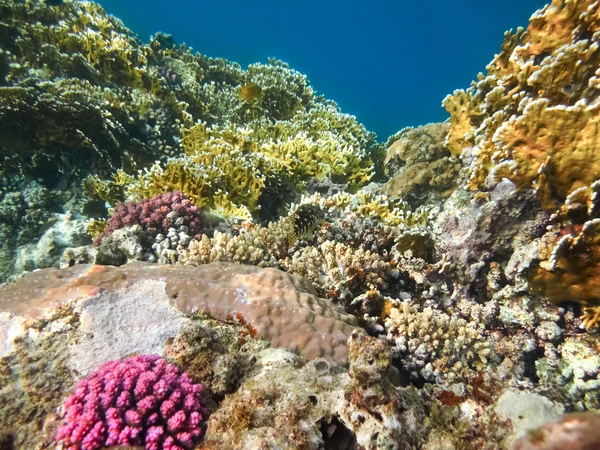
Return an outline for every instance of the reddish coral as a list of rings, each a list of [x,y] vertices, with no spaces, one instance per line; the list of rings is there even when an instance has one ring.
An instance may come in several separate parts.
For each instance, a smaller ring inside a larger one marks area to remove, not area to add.
[[[454,392],[447,390],[442,390],[437,396],[441,403],[446,406],[456,406],[465,401],[464,397],[456,395]]]
[[[167,363],[157,355],[140,355],[121,360],[108,362],[77,384],[73,394],[65,400],[65,422],[57,429],[56,440],[70,450],[94,450],[117,445],[144,445],[146,450],[180,450],[193,448],[200,436],[203,411],[201,401],[202,385],[193,383],[186,373],[181,373],[177,367]]]
[[[178,191],[172,191],[138,202],[118,203],[115,208],[112,215],[107,222],[105,230],[95,239],[94,244],[99,245],[105,237],[109,236],[115,231],[122,228],[135,225],[139,225],[154,238],[158,233],[167,234],[169,228],[183,225],[187,226],[192,237],[201,238],[202,228],[205,222],[203,211],[192,203],[184,194]]]

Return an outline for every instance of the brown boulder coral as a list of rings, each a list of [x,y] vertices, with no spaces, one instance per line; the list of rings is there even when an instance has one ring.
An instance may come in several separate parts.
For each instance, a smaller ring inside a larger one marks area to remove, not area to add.
[[[414,205],[422,204],[449,196],[455,187],[458,174],[460,167],[460,163],[450,158],[451,154],[446,147],[445,142],[450,127],[448,123],[433,123],[415,128],[409,127],[402,130],[388,140],[387,154],[384,162],[386,174],[392,178],[384,186],[384,192],[392,198],[400,198]]]
[[[327,300],[318,298],[309,282],[302,278],[271,268],[262,269],[254,266],[225,263],[213,263],[198,267],[158,265],[142,263],[134,263],[119,267],[86,265],[75,266],[65,269],[45,269],[25,276],[15,283],[0,289],[0,310],[30,318],[38,317],[44,309],[57,307],[67,302],[79,300],[103,291],[113,292],[125,288],[130,288],[141,282],[152,280],[165,282],[165,291],[174,306],[186,314],[201,313],[226,322],[240,316],[260,338],[270,340],[273,346],[294,350],[307,359],[321,357],[340,364],[347,364],[346,340],[353,330],[357,329],[355,317],[347,314]]]

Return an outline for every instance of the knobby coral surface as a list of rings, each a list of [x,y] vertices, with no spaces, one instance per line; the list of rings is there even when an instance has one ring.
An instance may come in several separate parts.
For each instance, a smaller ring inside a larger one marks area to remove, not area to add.
[[[0,307],[4,311],[29,317],[38,317],[45,309],[90,296],[102,290],[114,291],[144,280],[162,280],[166,282],[165,291],[177,308],[187,314],[203,313],[220,320],[227,321],[238,316],[251,326],[258,337],[270,340],[273,346],[295,350],[308,359],[323,357],[340,364],[347,364],[346,340],[349,334],[356,329],[356,318],[346,313],[328,300],[317,297],[311,284],[300,277],[285,273],[276,269],[225,263],[217,263],[194,267],[178,265],[170,266],[133,263],[122,267],[80,265],[65,269],[46,269],[25,276],[15,283],[0,289]]]
[[[56,440],[70,450],[96,450],[117,445],[128,446],[144,445],[145,450],[178,450],[191,449],[201,436],[204,411],[202,405],[202,385],[193,383],[187,374],[155,355],[139,355],[121,360],[108,362],[77,383],[73,393],[64,402],[65,413],[64,422],[57,430]]]
[[[173,191],[138,202],[119,203],[115,208],[104,229],[95,239],[95,244],[99,245],[103,239],[119,229],[129,226],[140,225],[144,231],[148,233],[151,238],[155,238],[159,234],[167,235],[169,228],[185,226],[190,235],[198,237],[204,223],[204,215],[201,209],[191,203],[185,195],[177,191]]]

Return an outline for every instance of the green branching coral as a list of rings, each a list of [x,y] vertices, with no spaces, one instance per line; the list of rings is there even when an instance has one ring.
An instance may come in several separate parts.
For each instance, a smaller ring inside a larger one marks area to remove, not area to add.
[[[288,65],[280,61],[274,60],[270,60],[269,64],[253,64],[248,67],[247,77],[248,83],[255,83],[260,86],[263,92],[262,98],[259,107],[269,113],[268,117],[277,120],[286,120],[291,118],[297,111],[302,110],[309,106],[314,98],[314,91],[309,85],[306,76],[294,70],[290,69]]]

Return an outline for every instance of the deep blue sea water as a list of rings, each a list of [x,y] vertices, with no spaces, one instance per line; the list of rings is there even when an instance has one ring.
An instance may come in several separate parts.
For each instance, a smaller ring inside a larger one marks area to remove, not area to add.
[[[458,88],[466,88],[499,50],[505,30],[526,25],[530,15],[546,3],[542,0],[431,0],[427,1],[391,0],[318,0],[294,1],[268,0],[246,1],[216,1],[100,0],[101,4],[111,13],[119,18],[145,41],[158,30],[172,34],[178,43],[185,42],[201,53],[214,57],[223,57],[239,63],[244,67],[255,62],[267,62],[267,57],[275,57],[289,63],[291,67],[307,75],[315,90],[339,103],[344,112],[353,114],[382,140],[404,127],[445,120],[447,115],[441,104],[443,97]]]

